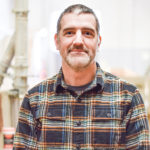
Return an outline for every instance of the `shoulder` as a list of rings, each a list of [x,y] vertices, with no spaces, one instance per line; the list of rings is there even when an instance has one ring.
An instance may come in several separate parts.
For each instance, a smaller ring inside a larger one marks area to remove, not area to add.
[[[49,89],[46,88],[51,87],[55,84],[55,83],[57,79],[57,75],[56,75],[52,77],[44,80],[39,83],[35,85],[31,88],[28,90],[28,94],[31,95],[31,94],[44,92]]]
[[[120,92],[127,93],[127,92],[131,94],[132,95],[138,91],[137,87],[132,83],[128,82],[128,81],[121,78],[108,72],[105,72],[104,70],[105,78],[105,84],[109,84],[113,87],[118,89]]]
[[[54,95],[54,90],[55,84],[57,80],[57,75],[56,75],[52,77],[42,81],[42,82],[39,83],[34,86],[27,91],[23,99],[22,104],[22,108],[31,109],[32,111],[37,109],[38,106],[43,103],[49,98],[46,97],[50,96],[54,96],[55,94]]]
[[[45,96],[54,94],[55,89],[55,85],[57,81],[57,73],[56,75],[50,78],[46,79],[35,85],[31,88],[29,89],[25,95],[25,99],[26,98],[32,103],[41,101],[44,96],[45,98]]]
[[[138,88],[133,84],[112,74],[107,72],[104,72],[105,76],[105,81],[104,92],[107,96],[109,92],[109,94],[115,99],[117,100],[117,99],[122,102],[127,103],[127,105],[132,105],[132,107],[134,107],[142,104],[143,107],[144,102],[140,92]]]
[[[46,97],[50,96],[54,96],[55,95],[54,92],[54,87],[57,80],[57,75],[56,75],[51,78],[44,80],[41,82],[37,84],[27,91],[24,97],[21,105],[21,109],[22,111],[27,110],[31,110],[33,114],[34,114],[40,105],[45,103],[45,100],[46,102],[48,98]]]

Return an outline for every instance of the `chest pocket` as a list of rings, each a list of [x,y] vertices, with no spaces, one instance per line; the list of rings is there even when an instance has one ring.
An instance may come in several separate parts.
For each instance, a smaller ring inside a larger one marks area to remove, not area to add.
[[[48,119],[55,121],[65,121],[66,117],[66,112],[64,107],[62,106],[64,105],[52,105],[48,106],[46,113],[47,120]]]
[[[92,131],[92,143],[93,147],[99,147],[103,145],[106,145],[112,147],[110,148],[115,148],[119,146],[117,145],[124,144],[125,131],[126,130],[122,128],[122,110],[120,109],[102,106],[96,106],[93,108],[92,123],[93,128]]]
[[[65,133],[64,129],[66,116],[65,115],[63,105],[53,104],[51,104],[47,106],[41,105],[38,108],[35,113],[36,127],[36,132],[38,143],[38,147],[40,148],[44,146],[44,145],[55,146],[56,148],[56,142],[58,146],[58,147],[63,145],[65,142],[65,136],[64,138]]]
[[[93,110],[93,121],[111,121],[109,120],[113,121],[111,120],[121,121],[122,119],[122,110],[120,109],[113,108],[115,109],[107,108],[103,108],[96,106],[95,107]]]
[[[40,120],[40,121],[44,123],[45,120],[48,119],[46,120],[57,121],[65,121],[66,117],[66,112],[64,107],[62,106],[64,105],[51,104],[47,106],[43,105],[40,105],[35,112],[35,118]]]

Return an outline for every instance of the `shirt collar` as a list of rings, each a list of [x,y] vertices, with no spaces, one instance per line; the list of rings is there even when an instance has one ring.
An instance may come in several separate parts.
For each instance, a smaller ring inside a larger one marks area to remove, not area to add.
[[[98,91],[102,91],[104,87],[105,75],[102,69],[101,69],[99,64],[97,62],[96,64],[97,68],[96,75],[92,83],[89,88],[95,88],[97,92]],[[54,91],[57,93],[59,93],[63,91],[64,90],[65,90],[63,78],[63,76],[62,67],[59,71],[59,73],[57,75],[56,81],[54,87]]]

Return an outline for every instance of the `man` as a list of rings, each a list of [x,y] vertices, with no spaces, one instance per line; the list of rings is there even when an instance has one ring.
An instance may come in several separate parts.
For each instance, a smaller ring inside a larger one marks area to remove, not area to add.
[[[34,149],[45,150],[50,149],[77,150],[81,149],[88,150],[100,150],[104,149],[108,150],[125,149],[131,149],[146,150],[150,149],[148,122],[144,106],[143,101],[137,88],[127,82],[123,81],[117,77],[103,71],[98,64],[94,60],[97,50],[100,46],[101,40],[99,33],[99,23],[97,17],[91,9],[83,5],[78,4],[69,7],[62,13],[58,21],[57,28],[57,33],[55,36],[55,40],[56,46],[59,51],[62,58],[62,67],[57,75],[40,83],[34,87],[26,94],[21,107],[20,112],[19,120],[14,141],[14,149]]]

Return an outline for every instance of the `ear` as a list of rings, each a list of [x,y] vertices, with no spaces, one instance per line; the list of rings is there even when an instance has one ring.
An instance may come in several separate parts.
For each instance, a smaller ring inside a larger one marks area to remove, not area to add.
[[[101,41],[102,40],[101,36],[98,36],[98,47],[100,47]]]
[[[55,45],[57,50],[59,50],[59,39],[57,34],[57,32],[54,36]]]

